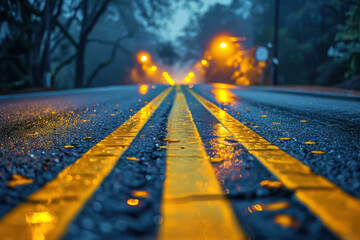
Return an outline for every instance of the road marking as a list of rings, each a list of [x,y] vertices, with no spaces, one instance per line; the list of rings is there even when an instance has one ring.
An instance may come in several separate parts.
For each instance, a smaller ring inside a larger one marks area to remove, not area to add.
[[[199,134],[194,123],[183,93],[178,89],[175,101],[169,116],[168,123],[168,132],[167,139],[177,139],[180,141],[168,141],[166,177],[162,202],[162,214],[164,219],[159,232],[159,239],[246,239],[245,235],[242,231],[228,201],[225,197],[217,180],[213,169],[209,161]],[[182,148],[185,144],[186,148]]]
[[[1,239],[5,240],[10,239],[48,239],[46,240],[58,239],[66,233],[67,226],[110,172],[120,157],[128,147],[151,116],[170,92],[173,88],[168,88],[159,95],[108,136],[97,144],[75,162],[59,173],[55,179],[49,182],[42,188],[28,197],[25,201],[11,211],[0,220],[0,227]]]
[[[327,227],[341,238],[345,239],[350,236],[354,239],[360,239],[360,229],[357,224],[360,218],[360,201],[356,198],[346,193],[325,178],[314,173],[310,168],[266,140],[223,110],[190,89],[188,89],[193,96],[232,133],[239,142],[266,167],[289,189],[293,190],[298,199],[311,209],[312,212],[320,218]]]

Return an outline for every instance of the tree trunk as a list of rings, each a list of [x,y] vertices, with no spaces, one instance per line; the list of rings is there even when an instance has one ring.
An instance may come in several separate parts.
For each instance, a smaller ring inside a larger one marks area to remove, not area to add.
[[[81,37],[80,41],[77,48],[76,65],[75,84],[75,88],[79,88],[83,87],[84,83],[84,74],[85,68],[84,64],[85,56],[86,40],[85,37]]]

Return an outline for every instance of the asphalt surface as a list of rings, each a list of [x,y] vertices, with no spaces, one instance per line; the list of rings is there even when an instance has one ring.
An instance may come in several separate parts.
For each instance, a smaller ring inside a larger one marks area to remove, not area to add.
[[[224,109],[241,122],[246,123],[257,133],[273,144],[309,166],[314,172],[325,177],[349,193],[359,198],[360,194],[360,125],[360,101],[355,99],[335,99],[323,96],[314,96],[239,89],[221,89],[206,85],[194,86],[194,89],[208,99]],[[312,154],[313,150],[326,152],[323,154]],[[290,137],[288,141],[278,139],[283,137]],[[316,142],[310,145],[303,144],[307,142]],[[305,120],[309,122],[299,122]]]
[[[243,147],[235,140],[234,136],[230,133],[189,93],[187,93],[188,104],[201,137],[208,156],[216,159],[220,158],[225,161],[220,163],[212,162],[214,168],[218,179],[222,185],[224,191],[232,202],[233,208],[247,234],[253,239],[334,239],[334,236],[322,226],[321,221],[312,215],[302,204],[297,201],[292,192],[284,188],[269,188],[261,186],[261,182],[266,181],[276,181],[277,179]],[[274,219],[278,216],[290,216],[294,221],[294,225],[285,227],[274,223]],[[259,205],[266,209],[267,206],[271,211],[262,211],[262,209],[256,209]]]
[[[112,132],[168,86],[156,85],[153,89],[150,85],[145,91],[138,86],[133,86],[2,96],[0,100],[0,139],[1,143],[0,162],[0,217],[5,214],[54,177],[67,166],[73,163],[84,153]],[[360,101],[353,99],[342,99],[323,96],[268,92],[253,89],[233,88],[220,85],[195,85],[193,90],[223,109],[267,140],[307,165],[316,173],[325,177],[353,196],[360,198]],[[155,239],[161,220],[161,200],[166,167],[166,139],[168,118],[175,95],[174,90],[154,113],[102,184],[85,205],[70,225],[64,239],[115,239]],[[303,204],[298,201],[292,192],[283,187],[266,188],[260,185],[261,181],[278,181],[268,170],[241,146],[229,132],[188,92],[184,91],[195,123],[210,159],[225,158],[227,163],[212,161],[212,165],[225,194],[230,200],[234,211],[247,235],[253,239],[337,239]],[[17,174],[32,181],[28,184],[10,187],[9,183]],[[136,204],[129,204],[129,199],[135,198],[136,192],[143,193]],[[141,161],[127,161],[128,158],[136,158]],[[288,219],[287,224],[275,219]],[[314,155],[313,150],[325,152]],[[288,136],[291,140],[278,140]],[[303,142],[315,142],[309,146]]]
[[[143,95],[139,93],[139,86],[133,86],[104,88],[94,91],[94,89],[43,93],[37,94],[24,94],[24,98],[19,95],[11,96],[6,99],[0,100],[0,139],[1,145],[0,160],[0,217],[19,203],[30,194],[52,179],[67,166],[73,163],[84,153],[112,132],[158,94],[167,87],[159,85],[154,89],[149,88],[147,93]],[[33,183],[12,188],[6,185],[14,174],[20,175],[33,180]],[[65,146],[73,146],[74,148],[65,148]]]

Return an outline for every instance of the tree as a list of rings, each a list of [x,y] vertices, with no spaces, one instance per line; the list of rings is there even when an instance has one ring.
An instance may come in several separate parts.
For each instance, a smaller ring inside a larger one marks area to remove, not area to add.
[[[337,50],[342,53],[341,55],[341,61],[347,65],[347,70],[345,74],[345,78],[348,79],[360,75],[360,0],[350,1],[350,6],[346,14],[346,22],[342,24],[338,24],[338,31],[335,39],[337,46]]]
[[[9,33],[5,37],[1,44],[1,67],[5,70],[7,81],[26,81],[35,86],[40,86],[45,83],[46,73],[49,69],[50,55],[50,39],[56,19],[61,15],[63,0],[47,0],[45,1],[36,0],[32,1],[4,1],[0,8],[2,27],[7,26]],[[7,65],[13,66],[8,70]],[[15,76],[15,80],[11,79]]]
[[[53,74],[53,76],[62,68],[76,59],[75,76],[75,87],[79,88],[90,85],[100,70],[111,64],[114,59],[118,49],[129,54],[129,50],[121,44],[122,40],[133,37],[134,35],[144,31],[143,27],[147,26],[148,28],[157,26],[162,18],[158,16],[169,12],[170,5],[168,1],[160,0],[154,0],[142,1],[138,0],[134,1],[109,0],[105,0],[100,4],[94,0],[84,0],[78,2],[72,3],[71,9],[72,17],[66,19],[68,27],[74,23],[80,30],[76,32],[70,32],[61,21],[56,22],[60,29],[75,49],[75,53],[61,63]],[[89,38],[95,26],[110,6],[118,11],[125,32],[114,41],[106,41],[99,39]],[[113,46],[110,58],[106,61],[100,64],[94,71],[87,80],[84,79],[85,71],[85,60],[86,48],[90,41]],[[138,23],[143,21],[143,25]],[[134,13],[138,13],[137,17]]]
[[[4,37],[0,36],[1,53],[0,60],[0,69],[5,71],[2,78],[10,82],[27,82],[32,86],[43,86],[48,78],[50,69],[53,82],[59,72],[70,64],[75,61],[75,73],[74,82],[75,87],[83,87],[92,84],[97,75],[114,61],[118,49],[126,54],[133,54],[128,45],[132,44],[126,39],[132,39],[140,33],[149,33],[155,35],[155,28],[164,23],[175,5],[166,0],[136,0],[132,1],[116,0],[74,0],[70,1],[64,0],[2,0],[0,7],[1,33],[6,33]],[[102,44],[112,48],[109,54],[109,58],[99,63],[91,73],[90,68],[86,69],[85,62],[87,49],[90,43]],[[105,25],[110,22],[118,23],[117,30],[113,34],[113,38],[109,39],[99,38],[94,33],[94,29],[103,27],[98,23]]]

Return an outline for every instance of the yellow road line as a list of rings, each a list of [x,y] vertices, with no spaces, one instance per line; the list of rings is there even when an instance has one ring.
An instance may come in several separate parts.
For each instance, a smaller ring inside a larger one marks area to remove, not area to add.
[[[230,205],[225,198],[206,154],[199,134],[193,121],[192,116],[186,102],[183,92],[177,89],[177,96],[168,119],[168,133],[167,137],[168,141],[166,177],[164,188],[162,207],[163,222],[160,228],[159,239],[246,239],[233,213]]]
[[[172,88],[168,88],[159,95],[108,136],[92,148],[74,163],[59,173],[57,177],[48,183],[42,188],[30,196],[22,203],[2,218],[0,222],[0,227],[1,239],[5,240],[10,239],[45,239],[49,240],[54,239],[58,239],[66,233],[67,226],[70,222],[81,209],[88,199],[111,171],[118,160],[131,143],[141,129],[170,92]]]
[[[359,226],[360,214],[360,201],[356,198],[346,193],[325,178],[314,173],[310,168],[269,142],[224,111],[223,110],[193,91],[189,89],[192,95],[234,135],[237,140],[281,181],[287,188],[294,190],[298,199],[311,209],[311,211],[319,217],[327,227],[341,238],[346,239],[360,239],[360,230]]]

